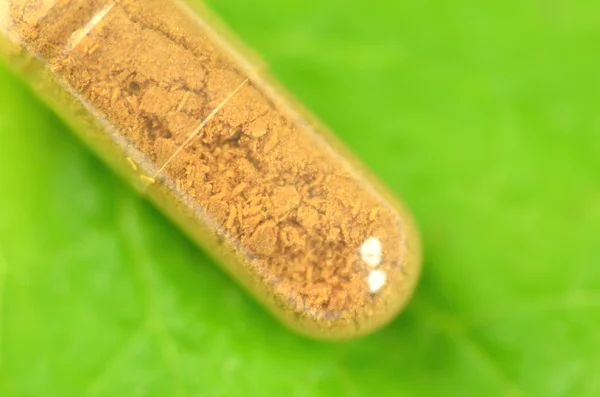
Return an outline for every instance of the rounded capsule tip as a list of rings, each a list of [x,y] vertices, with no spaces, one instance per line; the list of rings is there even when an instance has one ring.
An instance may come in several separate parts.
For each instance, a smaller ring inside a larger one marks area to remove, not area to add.
[[[307,270],[308,275],[287,278],[275,277],[270,280],[280,306],[276,312],[289,326],[306,335],[319,339],[345,340],[369,334],[391,321],[408,302],[416,285],[420,271],[419,239],[411,219],[406,215],[399,215],[394,209],[379,210],[379,215],[364,228],[363,235],[334,245],[334,249],[324,241],[316,242],[304,252],[314,252],[312,256],[305,257],[298,267]]]

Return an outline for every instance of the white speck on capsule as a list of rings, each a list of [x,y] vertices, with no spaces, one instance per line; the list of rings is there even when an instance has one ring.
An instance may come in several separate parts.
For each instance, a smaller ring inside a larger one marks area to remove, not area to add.
[[[375,237],[371,237],[364,242],[361,247],[361,257],[364,262],[370,267],[375,268],[381,264],[382,258],[382,250],[381,241]]]
[[[369,287],[371,293],[376,293],[384,287],[387,282],[387,276],[385,272],[381,270],[374,270],[369,273],[367,280]]]

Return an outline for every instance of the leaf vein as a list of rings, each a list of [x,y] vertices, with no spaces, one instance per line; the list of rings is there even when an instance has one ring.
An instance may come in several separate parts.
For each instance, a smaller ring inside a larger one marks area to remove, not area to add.
[[[470,329],[504,320],[514,319],[520,317],[527,317],[554,311],[593,310],[600,310],[600,294],[590,291],[580,290],[582,291],[574,291],[564,295],[544,300],[539,300],[516,305],[510,305],[512,307],[495,310],[492,315],[475,318],[467,323],[466,328]]]
[[[176,396],[183,397],[186,395],[179,372],[179,353],[176,344],[166,328],[164,322],[164,316],[153,296],[157,292],[153,290],[149,264],[151,260],[144,246],[144,238],[141,229],[139,214],[131,201],[127,201],[122,207],[122,218],[129,237],[126,241],[131,241],[130,248],[134,254],[133,257],[134,269],[143,290],[144,303],[146,307],[147,324],[148,330],[158,339],[160,350],[173,382]]]
[[[422,302],[415,302],[414,306],[424,318],[427,318],[430,322],[434,324],[438,331],[446,335],[465,351],[472,361],[477,362],[487,370],[487,372],[496,378],[503,388],[505,396],[510,397],[523,397],[524,393],[516,383],[505,372],[495,361],[493,357],[479,342],[470,337],[467,332],[467,327],[463,326],[458,318],[450,314],[445,313],[434,307],[421,301]]]
[[[116,370],[134,345],[135,342],[142,333],[142,326],[140,328],[134,331],[112,354],[107,360],[106,364],[89,383],[89,385],[85,394],[86,397],[95,397],[102,391],[108,379],[108,376]]]

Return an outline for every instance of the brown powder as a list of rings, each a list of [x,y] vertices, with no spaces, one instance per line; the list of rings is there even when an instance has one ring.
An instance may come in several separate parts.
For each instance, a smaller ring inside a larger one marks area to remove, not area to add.
[[[22,46],[45,62],[49,71],[95,114],[109,122],[102,133],[121,143],[120,154],[130,164],[130,172],[150,184],[148,194],[178,220],[203,245],[221,259],[226,268],[290,325],[316,337],[344,338],[365,333],[388,321],[406,302],[415,285],[419,270],[418,243],[407,214],[399,210],[365,174],[334,150],[328,140],[294,110],[206,26],[173,1],[142,0],[11,0],[12,30],[19,35]]]

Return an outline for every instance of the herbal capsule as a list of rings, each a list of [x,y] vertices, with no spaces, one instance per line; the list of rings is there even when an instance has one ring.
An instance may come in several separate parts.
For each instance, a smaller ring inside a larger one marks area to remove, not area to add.
[[[420,268],[418,239],[409,215],[328,133],[269,83],[267,79],[231,48],[221,30],[215,30],[204,11],[199,18],[174,0],[0,0],[0,28],[7,40],[4,47],[12,63],[25,73],[35,88],[105,160],[130,179],[282,320],[298,331],[317,338],[344,339],[368,333],[389,321],[407,302],[415,286]]]

